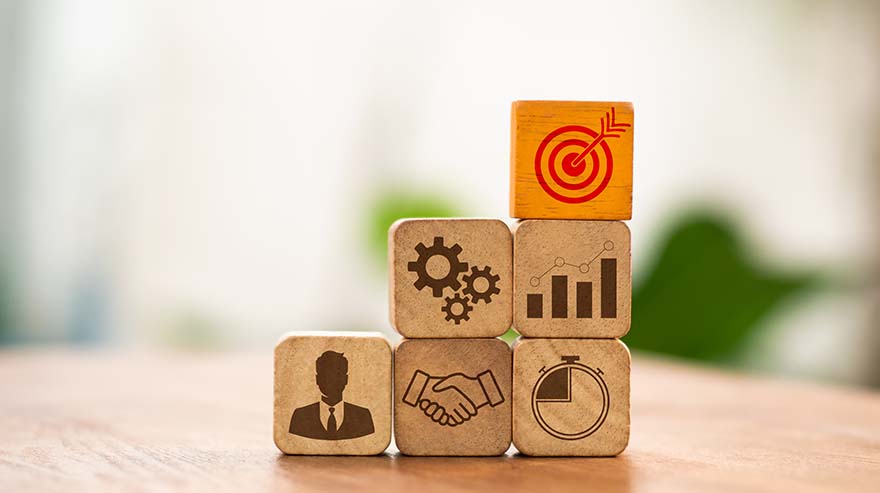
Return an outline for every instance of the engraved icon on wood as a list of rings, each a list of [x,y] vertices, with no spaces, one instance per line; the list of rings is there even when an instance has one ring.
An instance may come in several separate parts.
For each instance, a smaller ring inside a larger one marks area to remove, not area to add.
[[[548,274],[568,268],[577,273],[575,280],[572,284],[575,288],[576,311],[570,312],[568,303],[569,291],[569,275],[559,275],[553,274],[550,278],[551,283],[550,302],[550,317],[555,318],[568,318],[572,315],[577,318],[593,318],[593,297],[594,281],[578,280],[578,278],[599,280],[600,306],[598,316],[602,318],[617,318],[617,258],[600,258],[605,252],[614,252],[614,241],[606,240],[603,244],[603,249],[588,261],[578,264],[572,264],[562,257],[557,257],[551,267],[543,272],[530,278],[529,283],[532,288],[540,287]],[[540,293],[527,293],[526,298],[526,318],[541,318],[545,317],[544,304],[544,295]],[[596,260],[600,260],[598,277],[594,272],[596,265]]]
[[[465,274],[468,270],[469,264],[461,260],[459,256],[462,252],[462,248],[457,242],[451,246],[444,245],[444,237],[435,236],[431,247],[420,242],[414,247],[418,255],[417,260],[408,263],[406,268],[417,276],[412,285],[418,290],[428,287],[433,297],[441,299],[448,288],[451,295],[444,298],[445,303],[440,304],[439,310],[446,320],[458,325],[463,321],[470,321],[470,312],[481,302],[488,304],[492,302],[493,295],[498,295],[501,291],[498,285],[501,276],[494,274],[490,266],[478,267],[472,266],[469,273]]]
[[[523,454],[535,456],[577,456],[594,457],[619,455],[628,445],[630,428],[630,375],[631,357],[624,343],[617,339],[521,338],[515,344],[513,369],[515,382],[512,395],[514,410],[512,424],[514,446]]]
[[[611,180],[614,169],[612,151],[608,144],[608,139],[618,138],[632,125],[618,121],[614,106],[599,119],[598,132],[589,126],[581,125],[564,125],[550,132],[539,145],[534,158],[536,179],[546,193],[558,201],[570,204],[577,204],[589,201],[595,198],[605,190]]]
[[[551,220],[525,220],[518,223],[514,232],[514,294],[513,327],[523,336],[533,338],[618,338],[626,335],[630,327],[632,290],[631,286],[630,231],[623,222],[615,221]]]
[[[394,434],[397,447],[403,455],[433,456],[487,456],[504,454],[510,446],[512,429],[512,354],[509,344],[497,338],[425,338],[421,339],[402,339],[394,352]],[[529,416],[536,430],[542,432]],[[466,249],[469,244],[462,242]]]
[[[432,376],[418,368],[413,374],[402,400],[406,404],[419,407],[425,415],[440,425],[453,427],[463,424],[478,414],[480,408],[487,406],[495,407],[503,403],[505,399],[492,371],[487,369],[473,378],[460,372],[445,376]]]
[[[562,362],[550,368],[542,367],[540,371],[541,375],[533,388],[531,401],[533,415],[542,429],[554,437],[565,440],[578,440],[589,436],[599,430],[604,423],[610,408],[609,391],[604,379],[602,370],[579,363],[579,356],[562,356]],[[554,416],[564,415],[568,416],[575,414],[582,418],[577,421],[554,419]],[[560,409],[570,408],[561,414]]]
[[[439,219],[403,219],[396,222],[389,228],[389,318],[394,329],[406,338],[458,338],[491,337],[502,335],[511,328],[513,298],[512,237],[509,225],[496,219],[460,218]],[[407,379],[416,368],[410,368]]]
[[[510,212],[512,217],[526,219],[566,219],[613,220],[630,219],[632,214],[632,186],[634,115],[632,104],[623,102],[545,101],[515,101],[511,108],[511,141]]]
[[[295,409],[290,420],[289,432],[302,437],[323,440],[345,440],[369,435],[374,432],[372,417],[369,409],[344,401],[343,393],[348,383],[348,360],[342,352],[326,351],[315,360],[315,382],[321,393],[321,399],[317,402]]]

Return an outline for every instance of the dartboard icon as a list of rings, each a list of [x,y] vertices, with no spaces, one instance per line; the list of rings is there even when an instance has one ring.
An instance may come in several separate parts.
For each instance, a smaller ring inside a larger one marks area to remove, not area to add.
[[[589,201],[599,196],[611,180],[614,169],[613,154],[607,140],[611,138],[619,138],[631,124],[617,122],[614,107],[600,119],[599,131],[583,125],[564,125],[550,132],[542,141],[538,147],[535,156],[535,168],[536,178],[546,193],[558,201],[571,204],[577,204]]]

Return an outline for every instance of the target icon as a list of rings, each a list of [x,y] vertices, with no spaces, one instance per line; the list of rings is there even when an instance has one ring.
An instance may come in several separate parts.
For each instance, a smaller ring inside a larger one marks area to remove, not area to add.
[[[535,168],[536,178],[546,193],[558,201],[571,204],[577,204],[589,201],[601,194],[611,180],[613,169],[613,155],[606,139],[620,137],[632,124],[617,122],[614,107],[600,119],[600,128],[599,132],[582,125],[568,125],[557,128],[548,134],[538,147],[535,156]]]

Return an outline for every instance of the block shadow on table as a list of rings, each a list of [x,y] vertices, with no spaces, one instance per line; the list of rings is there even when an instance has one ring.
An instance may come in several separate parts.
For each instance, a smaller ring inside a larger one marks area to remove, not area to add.
[[[631,491],[630,476],[632,465],[627,455],[611,458],[541,458],[524,456],[517,453],[496,457],[421,457],[405,456],[394,452],[376,456],[363,457],[351,456],[291,456],[279,455],[276,461],[274,478],[276,483],[323,490],[350,489],[364,490],[375,488],[398,490],[411,487],[416,491],[437,491],[540,490],[557,491],[561,489],[616,491]]]

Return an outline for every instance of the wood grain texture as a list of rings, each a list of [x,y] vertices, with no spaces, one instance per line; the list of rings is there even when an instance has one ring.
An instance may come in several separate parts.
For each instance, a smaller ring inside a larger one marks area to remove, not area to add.
[[[577,491],[690,492],[721,491],[874,492],[880,478],[880,394],[863,390],[747,376],[657,360],[634,353],[632,373],[632,436],[627,451],[615,458],[535,458],[512,454],[485,458],[411,457],[398,455],[393,447],[385,455],[361,457],[285,456],[272,443],[272,357],[269,351],[254,353],[166,353],[47,349],[0,349],[0,492],[52,491],[264,491],[268,490],[342,492],[381,490],[390,492]]]
[[[512,103],[511,118],[510,213],[515,218],[593,219],[630,219],[632,212],[632,188],[634,120],[632,103],[623,102],[522,101]]]
[[[511,444],[511,406],[512,386],[511,375],[512,363],[510,346],[500,339],[404,339],[395,350],[394,434],[397,446],[402,453],[421,456],[480,456],[503,455]],[[457,424],[452,421],[432,419],[427,413],[433,408],[420,405],[422,401],[438,403],[442,408],[433,416],[440,419],[444,411],[452,417],[455,410],[466,419]]]
[[[517,222],[514,228],[514,289],[513,326],[520,334],[527,337],[552,338],[619,338],[628,333],[631,323],[631,240],[629,228],[621,221],[527,220]]]
[[[392,356],[390,344],[382,334],[367,332],[291,332],[282,337],[275,350],[273,435],[276,447],[288,454],[323,455],[376,455],[384,452],[391,441],[391,378]],[[333,426],[328,428],[329,410],[322,417],[321,404],[333,404]],[[322,401],[322,395],[329,395],[341,388],[341,393],[335,399]]]
[[[536,456],[577,456],[598,457],[619,455],[626,448],[630,433],[630,354],[625,345],[617,339],[518,339],[514,347],[513,443],[521,453]]]
[[[512,326],[512,236],[509,228],[504,222],[494,219],[408,219],[396,222],[389,230],[389,307],[391,324],[402,336],[410,338],[438,338],[493,337],[503,334]]]

